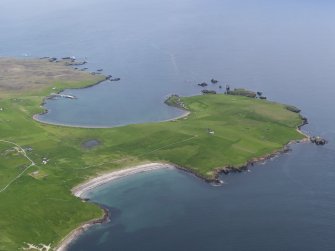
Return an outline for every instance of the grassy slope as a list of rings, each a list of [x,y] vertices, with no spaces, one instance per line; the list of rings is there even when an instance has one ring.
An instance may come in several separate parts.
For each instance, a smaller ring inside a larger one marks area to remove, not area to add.
[[[15,100],[7,97],[0,100],[0,107],[5,108],[0,114],[0,139],[10,140],[22,146],[31,146],[33,151],[27,153],[38,165],[30,169],[4,192],[0,194],[0,250],[16,250],[23,246],[23,242],[55,244],[72,230],[84,222],[101,216],[101,210],[92,204],[84,203],[71,195],[70,189],[77,184],[98,173],[148,161],[156,160],[174,163],[190,169],[206,177],[211,177],[215,168],[231,165],[238,166],[243,165],[247,160],[267,154],[279,149],[290,140],[303,138],[295,129],[301,121],[298,115],[285,109],[282,105],[259,100],[235,96],[213,95],[182,98],[184,102],[192,112],[188,118],[172,122],[153,123],[106,129],[90,129],[68,128],[40,124],[31,119],[32,115],[40,111],[39,105],[44,95],[51,93],[50,87],[36,93],[18,94]],[[0,142],[0,189],[19,173],[28,161],[21,155],[5,150],[12,149],[11,145]],[[97,148],[90,150],[82,148],[82,143],[90,139],[98,139],[102,144]],[[58,87],[86,85],[90,82],[74,82],[72,83],[57,83]],[[46,165],[41,165],[42,157],[48,157],[51,161]],[[38,169],[41,176],[34,177],[28,175]],[[208,135],[207,128],[214,130],[216,135]]]

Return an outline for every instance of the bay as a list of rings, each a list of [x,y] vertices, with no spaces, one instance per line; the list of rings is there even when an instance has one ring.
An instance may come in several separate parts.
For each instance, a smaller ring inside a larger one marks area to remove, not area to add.
[[[71,245],[69,250],[210,250],[332,250],[335,243],[333,237],[335,221],[335,194],[333,193],[335,172],[333,166],[335,159],[334,155],[321,151],[317,157],[310,154],[316,150],[314,145],[304,145],[294,148],[293,152],[272,160],[265,165],[256,165],[248,172],[223,176],[224,186],[214,187],[185,172],[173,170],[161,170],[146,174],[134,175],[101,187],[91,192],[89,196],[93,201],[107,206],[111,212],[111,223],[93,227]],[[322,171],[315,170],[320,167]],[[322,160],[322,167],[319,165]]]
[[[21,57],[66,56],[87,57],[89,70],[104,69],[104,73],[122,78],[120,82],[112,83],[107,82],[88,89],[65,91],[79,96],[76,101],[64,100],[48,101],[46,106],[51,112],[41,117],[45,122],[87,126],[113,126],[162,120],[178,116],[181,112],[164,105],[163,101],[168,94],[192,95],[201,93],[197,83],[216,78],[223,85],[228,83],[233,87],[243,87],[264,92],[270,99],[299,106],[311,123],[303,129],[312,135],[321,135],[330,141],[324,148],[308,144],[293,145],[293,151],[261,165],[254,166],[251,171],[222,177],[225,183],[222,187],[214,187],[184,172],[173,170],[164,170],[132,176],[104,186],[91,192],[91,200],[111,208],[111,223],[93,227],[70,246],[70,251],[89,250],[305,250],[333,250],[335,229],[334,198],[335,184],[334,180],[335,120],[333,113],[335,90],[335,21],[333,1],[291,0],[253,0],[169,0],[159,1],[105,0],[87,1],[2,0],[0,4],[0,55]]]

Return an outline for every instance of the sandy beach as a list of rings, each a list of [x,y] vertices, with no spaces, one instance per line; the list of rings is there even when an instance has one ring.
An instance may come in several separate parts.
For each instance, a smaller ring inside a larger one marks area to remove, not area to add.
[[[89,180],[75,187],[71,190],[73,194],[77,197],[84,199],[85,195],[91,190],[106,183],[131,175],[151,171],[166,168],[174,168],[172,165],[160,163],[149,163],[140,165],[110,172]],[[92,225],[102,223],[106,221],[106,211],[104,218],[100,219],[96,219],[85,223],[73,231],[64,238],[60,243],[60,245],[54,250],[61,251],[66,251],[70,243],[74,241],[77,238]]]
[[[191,113],[191,112],[186,110],[184,111],[186,112],[181,115],[177,117],[161,121],[158,122],[164,122],[175,121],[181,119],[186,119]]]
[[[180,169],[185,170],[191,173],[190,171],[180,167],[169,164],[159,163],[148,163],[110,172],[89,180],[75,187],[71,190],[74,195],[79,198],[84,199],[88,192],[93,189],[109,182],[135,174],[166,168],[176,168]],[[104,218],[100,219],[96,219],[85,223],[76,229],[74,230],[61,241],[59,246],[54,250],[59,251],[66,251],[69,245],[91,226],[97,224],[106,222],[107,213],[105,212]],[[284,151],[282,150],[266,156],[260,157],[251,162],[255,163],[266,160]],[[306,137],[299,142],[309,142],[309,135],[301,131],[300,127],[298,127],[297,131]],[[298,143],[295,140],[288,143],[287,145],[294,143]],[[217,175],[223,171],[223,169],[218,169]],[[249,165],[250,163],[246,164]]]
[[[84,198],[85,196],[90,190],[109,182],[113,180],[119,179],[127,176],[139,173],[165,168],[172,168],[172,166],[168,164],[158,163],[148,163],[150,164],[145,164],[132,167],[124,169],[111,172],[92,179],[86,182],[75,187],[71,190],[73,194],[77,197]]]

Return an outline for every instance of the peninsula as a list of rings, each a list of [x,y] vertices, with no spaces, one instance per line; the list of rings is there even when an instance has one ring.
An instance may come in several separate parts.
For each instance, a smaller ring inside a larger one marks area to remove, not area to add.
[[[93,75],[86,72],[76,70],[61,61],[36,60],[0,59],[0,222],[0,250],[34,250],[39,247],[48,250],[57,247],[64,238],[75,229],[86,223],[102,218],[105,212],[96,205],[87,202],[73,195],[71,190],[80,187],[75,191],[80,197],[80,190],[88,186],[94,187],[95,183],[88,180],[101,175],[108,180],[110,172],[117,171],[119,176],[138,172],[142,170],[134,167],[141,165],[148,171],[156,168],[151,163],[157,163],[163,167],[172,166],[189,171],[208,181],[216,181],[220,171],[240,170],[248,164],[272,155],[280,151],[291,141],[306,138],[296,129],[304,122],[298,112],[288,110],[286,105],[276,103],[261,99],[232,95],[217,94],[188,97],[173,97],[178,101],[178,105],[190,113],[187,117],[165,122],[139,124],[107,129],[89,128],[74,128],[43,124],[33,120],[33,116],[44,111],[41,105],[43,99],[53,93],[58,93],[65,88],[78,88],[93,85],[105,79],[103,75]],[[130,172],[120,171],[133,166]]]

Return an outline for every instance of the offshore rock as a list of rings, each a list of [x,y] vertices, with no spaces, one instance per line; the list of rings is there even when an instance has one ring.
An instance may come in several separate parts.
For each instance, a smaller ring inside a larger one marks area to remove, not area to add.
[[[325,145],[327,142],[328,141],[318,136],[314,137],[316,136],[314,136],[310,138],[310,141],[315,144],[318,145]]]
[[[208,85],[206,82],[205,82],[198,84],[198,86],[205,87]]]
[[[122,79],[118,78],[109,78],[110,81],[120,81]]]

